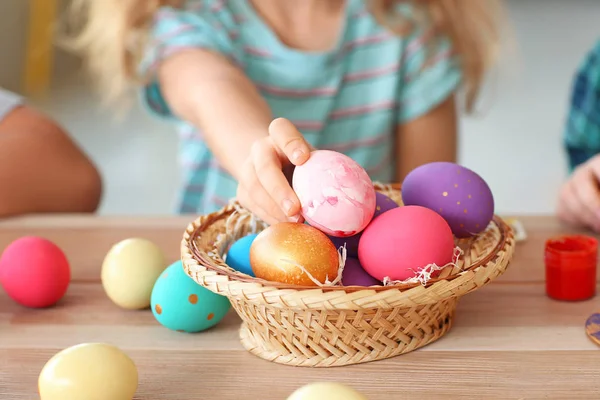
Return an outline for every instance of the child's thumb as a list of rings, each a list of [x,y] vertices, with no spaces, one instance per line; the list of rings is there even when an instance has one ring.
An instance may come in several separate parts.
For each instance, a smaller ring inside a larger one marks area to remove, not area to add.
[[[311,149],[310,145],[303,136],[289,120],[282,118],[277,118],[269,125],[269,134],[275,145],[283,155],[295,165],[300,165],[308,160]]]

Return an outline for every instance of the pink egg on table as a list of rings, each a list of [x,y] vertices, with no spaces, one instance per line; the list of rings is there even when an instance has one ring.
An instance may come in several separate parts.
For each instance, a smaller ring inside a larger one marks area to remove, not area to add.
[[[403,206],[391,210],[376,218],[363,232],[359,245],[359,259],[363,268],[368,274],[381,281],[387,277],[392,280],[402,281],[414,277],[420,270],[429,265],[434,264],[440,267],[445,266],[453,260],[455,244],[452,232],[448,224],[440,215],[429,209],[418,206]]]
[[[374,215],[376,204],[376,193],[372,182],[365,170],[357,163],[349,157],[337,152],[326,150],[318,150],[311,153],[310,159],[302,165],[295,168],[292,182],[293,188],[301,202],[302,208],[302,215],[309,224],[329,235],[339,237],[349,237],[361,232],[369,223]]]
[[[339,248],[345,245],[348,257],[358,257],[358,246],[362,232],[359,233],[349,237],[343,237],[329,236],[329,237],[337,248]],[[399,205],[389,197],[379,192],[376,192],[376,208],[373,216],[373,220],[385,212],[397,207]]]
[[[12,299],[24,306],[32,308],[44,308],[56,304],[65,294],[69,285],[71,275],[69,263],[63,251],[55,244],[44,238],[30,236],[18,239],[7,246],[0,258],[0,284]]]
[[[382,285],[382,282],[369,275],[363,268],[360,264],[359,259],[348,257],[345,262],[344,269],[342,275],[342,285],[345,286],[365,286],[365,287],[377,285]]]

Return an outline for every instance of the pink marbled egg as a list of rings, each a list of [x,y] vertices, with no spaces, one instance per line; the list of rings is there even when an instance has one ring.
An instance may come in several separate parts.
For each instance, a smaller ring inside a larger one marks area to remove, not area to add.
[[[376,196],[373,184],[365,170],[357,163],[349,157],[337,152],[326,150],[318,150],[311,153],[309,160],[302,165],[295,168],[292,183],[294,189],[302,205],[302,215],[309,224],[332,236],[341,237],[349,237],[362,231],[370,222],[375,212],[376,202]]]

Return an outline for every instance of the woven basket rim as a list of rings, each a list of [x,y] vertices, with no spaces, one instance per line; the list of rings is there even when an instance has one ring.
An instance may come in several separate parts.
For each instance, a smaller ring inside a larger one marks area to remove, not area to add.
[[[366,286],[343,286],[339,285],[333,286],[306,286],[289,284],[261,279],[247,275],[235,270],[213,265],[211,261],[207,259],[198,247],[197,237],[210,228],[214,223],[227,218],[237,210],[230,204],[222,209],[207,215],[202,223],[199,222],[201,217],[189,223],[187,232],[192,232],[185,236],[182,243],[186,251],[207,270],[225,277],[230,280],[279,290],[293,290],[297,291],[318,289],[324,292],[340,291],[351,293],[366,290],[378,292],[390,290],[396,290],[405,291],[420,286],[427,288],[441,281],[450,281],[468,272],[488,264],[497,258],[498,254],[508,246],[511,228],[500,216],[494,215],[492,221],[497,227],[500,233],[500,239],[488,255],[458,272],[452,275],[430,279],[424,284],[419,282],[388,285]],[[384,185],[376,184],[376,187],[386,187],[401,191],[401,184]],[[226,265],[223,261],[220,254],[216,254],[217,258]]]

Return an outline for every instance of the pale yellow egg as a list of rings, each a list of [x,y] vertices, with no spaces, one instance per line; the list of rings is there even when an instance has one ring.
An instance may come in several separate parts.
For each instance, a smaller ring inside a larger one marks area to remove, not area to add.
[[[126,309],[143,309],[149,307],[152,290],[155,282],[168,265],[161,249],[151,241],[139,238],[130,238],[122,241],[113,246],[107,254],[103,262],[101,274],[102,284],[107,295],[115,304]]]
[[[366,397],[350,387],[339,383],[331,382],[317,382],[302,387],[296,390],[287,400],[368,400]]]
[[[46,364],[39,375],[38,386],[41,400],[133,400],[138,384],[138,374],[136,366],[128,356],[116,347],[107,344],[97,343],[85,343],[65,349],[53,356]]]

